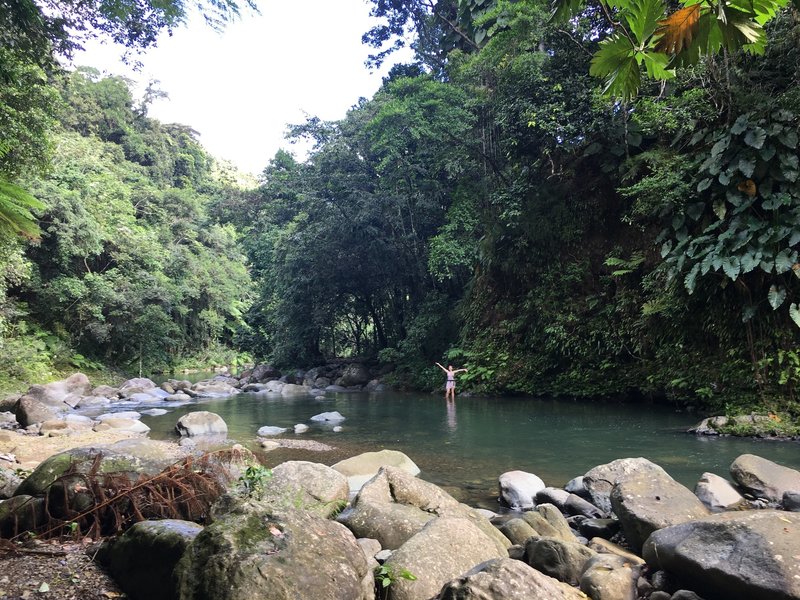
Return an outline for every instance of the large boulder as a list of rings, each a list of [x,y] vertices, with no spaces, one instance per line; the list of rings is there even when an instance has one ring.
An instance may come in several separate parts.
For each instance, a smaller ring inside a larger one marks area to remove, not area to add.
[[[764,458],[750,454],[745,454],[738,457],[731,465],[730,470],[732,478],[744,490],[759,498],[765,498],[773,502],[780,503],[785,492],[789,491],[800,492],[800,471],[785,467]]]
[[[629,476],[615,485],[611,494],[612,509],[619,519],[627,542],[634,551],[639,551],[647,538],[653,531],[690,520],[707,516],[711,512],[690,490],[673,479],[666,472],[655,470],[643,470],[640,474]]]
[[[596,466],[583,476],[583,485],[589,497],[591,503],[607,514],[612,511],[610,496],[615,484],[624,481],[630,477],[640,477],[652,473],[662,475],[667,475],[663,468],[642,457],[618,459],[606,464]]]
[[[653,533],[644,545],[643,555],[648,564],[654,569],[667,571],[683,585],[705,596],[730,600],[798,600],[800,594],[800,514],[771,510],[726,512],[662,529]]]
[[[703,473],[695,487],[694,493],[707,507],[713,511],[721,511],[742,504],[744,499],[738,491],[725,479],[713,473]]]
[[[282,375],[277,369],[270,365],[266,364],[260,364],[255,367],[249,375],[249,380],[252,382],[263,382],[278,378]]]
[[[347,480],[342,474],[325,465],[304,461],[287,461],[276,466],[272,471],[272,476],[267,485],[264,494],[264,500],[275,507],[302,508],[319,514],[324,517],[329,517],[338,512],[347,502],[349,491]]]
[[[25,395],[20,398],[16,405],[15,410],[16,419],[20,427],[24,428],[57,418],[56,409],[43,403],[35,398]],[[67,405],[63,405],[65,409]]]
[[[398,468],[384,466],[378,474],[363,487],[354,501],[351,509],[344,512],[338,518],[344,523],[359,537],[366,537],[379,540],[383,548],[396,549],[418,532],[433,518],[446,516],[464,518],[472,522],[500,547],[505,550],[510,544],[508,539],[483,516],[473,509],[460,503],[436,485],[421,480]]]
[[[279,511],[261,503],[246,502],[208,526],[196,537],[175,570],[178,591],[177,600],[295,600],[303,598],[326,600],[372,600],[374,596],[374,576],[353,534],[342,525],[306,511],[299,510]]]
[[[364,453],[335,463],[332,467],[347,477],[351,492],[358,491],[364,483],[376,475],[381,468],[387,466],[399,468],[414,476],[420,473],[419,467],[406,455],[399,451],[385,450]]]
[[[535,507],[535,499],[538,493],[545,489],[545,484],[539,477],[534,474],[522,471],[516,470],[501,474],[499,478],[499,490],[501,500],[509,507],[515,510],[526,510]]]
[[[285,383],[280,391],[281,395],[285,397],[296,396],[308,395],[310,389],[302,385],[291,383]]]
[[[223,381],[212,380],[208,381],[198,382],[192,386],[192,391],[199,397],[212,397],[212,398],[228,396],[238,394],[239,390],[231,385]]]
[[[337,382],[340,385],[347,387],[359,385],[363,385],[369,382],[371,378],[369,371],[364,365],[357,363],[346,365],[342,375]]]
[[[128,398],[133,395],[151,390],[157,387],[155,383],[148,378],[139,377],[127,380],[120,386],[117,392],[122,398]]]
[[[228,429],[224,420],[218,414],[207,411],[196,411],[185,414],[181,417],[176,424],[175,428],[178,434],[182,436],[215,435],[226,435]]]
[[[586,600],[586,596],[571,586],[561,582],[540,572],[521,561],[508,558],[501,558],[485,562],[472,569],[462,576],[447,582],[435,600],[530,600],[534,599],[559,600]]]
[[[63,409],[68,408],[64,401],[70,398],[74,399],[91,394],[92,387],[87,376],[82,373],[75,373],[66,379],[42,385],[34,385],[29,388],[25,395],[33,398],[44,404],[54,408]]]
[[[142,521],[133,525],[120,537],[104,544],[97,555],[97,559],[132,600],[173,600],[177,593],[173,573],[175,567],[189,545],[204,528],[200,525],[188,521],[166,519],[155,521]]]
[[[448,581],[460,576],[479,564],[489,560],[507,557],[507,552],[469,519],[454,517],[440,517],[432,520],[418,533],[411,538],[390,556],[384,565],[391,572],[397,573],[406,570],[415,576],[416,580],[398,578],[389,588],[389,599],[394,600],[427,600],[435,596]]]

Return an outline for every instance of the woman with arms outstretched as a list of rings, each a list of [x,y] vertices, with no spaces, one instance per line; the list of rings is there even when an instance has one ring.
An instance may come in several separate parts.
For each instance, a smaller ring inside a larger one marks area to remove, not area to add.
[[[454,369],[452,365],[450,365],[446,368],[438,362],[434,363],[445,372],[447,377],[446,384],[446,391],[445,398],[454,400],[455,394],[455,374],[461,372],[467,372],[467,368],[458,369]]]

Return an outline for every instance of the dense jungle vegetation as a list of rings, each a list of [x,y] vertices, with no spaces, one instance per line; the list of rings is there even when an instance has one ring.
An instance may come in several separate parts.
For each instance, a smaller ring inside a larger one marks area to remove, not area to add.
[[[341,121],[325,122],[314,117],[291,127],[291,136],[313,140],[313,152],[302,163],[283,150],[269,161],[256,188],[244,189],[200,147],[190,126],[160,124],[146,115],[151,89],[138,104],[124,80],[82,70],[70,74],[7,47],[0,56],[5,84],[0,95],[0,172],[6,205],[34,211],[39,230],[17,217],[17,237],[4,230],[0,275],[0,377],[34,378],[58,362],[117,364],[127,369],[167,367],[196,354],[217,361],[228,351],[290,367],[309,366],[335,356],[373,357],[393,365],[396,385],[426,389],[440,383],[435,359],[470,368],[461,381],[477,392],[541,394],[575,397],[658,397],[731,412],[755,407],[796,418],[800,411],[795,395],[800,378],[800,168],[797,149],[800,118],[800,14],[796,5],[688,2],[676,10],[655,0],[559,4],[555,20],[550,6],[534,0],[373,0],[371,11],[385,23],[364,34],[377,65],[410,38],[418,62],[395,66],[373,98],[359,100]]]

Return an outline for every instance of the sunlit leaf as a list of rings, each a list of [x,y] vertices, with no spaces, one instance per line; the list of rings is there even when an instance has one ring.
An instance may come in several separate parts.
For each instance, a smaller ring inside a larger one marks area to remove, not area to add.
[[[631,32],[634,36],[639,44],[640,49],[644,48],[644,44],[654,33],[664,12],[664,3],[660,0],[632,0],[629,5],[625,17]]]
[[[697,33],[698,21],[701,14],[701,8],[699,4],[695,4],[680,9],[659,22],[655,35],[660,37],[655,46],[656,51],[668,54],[677,54],[689,46]]]

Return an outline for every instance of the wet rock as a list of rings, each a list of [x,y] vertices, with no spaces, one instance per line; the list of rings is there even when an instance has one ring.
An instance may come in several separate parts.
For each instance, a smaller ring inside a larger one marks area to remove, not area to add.
[[[611,538],[619,532],[620,528],[619,520],[613,519],[609,519],[589,518],[581,522],[578,529],[583,536],[590,539],[596,537],[607,539]]]
[[[312,416],[310,420],[317,422],[339,422],[345,420],[345,417],[341,415],[337,410],[332,412],[326,412],[322,413]]]
[[[286,432],[289,429],[285,428],[276,426],[263,426],[257,430],[257,435],[262,437],[278,435]]]
[[[540,536],[533,527],[521,518],[515,518],[507,521],[498,528],[514,545],[524,545],[530,537]]]
[[[564,507],[565,512],[571,515],[580,515],[593,518],[602,518],[608,515],[599,508],[587,500],[577,495],[571,493],[566,500]]]
[[[537,493],[535,497],[535,503],[537,504],[548,503],[553,505],[564,512],[566,503],[571,493],[559,488],[547,487]]]

